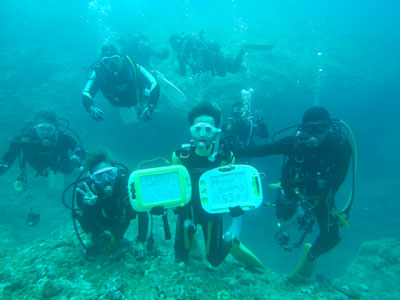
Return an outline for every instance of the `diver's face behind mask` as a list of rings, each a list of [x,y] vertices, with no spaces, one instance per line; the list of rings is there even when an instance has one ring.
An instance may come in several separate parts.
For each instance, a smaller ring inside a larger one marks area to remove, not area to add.
[[[195,118],[194,123],[190,128],[191,134],[195,142],[196,150],[200,152],[206,152],[209,148],[212,143],[215,139],[217,135],[221,130],[215,127],[215,121],[212,116],[203,115]]]
[[[114,54],[116,55],[109,56],[105,56],[101,58],[101,61],[102,63],[108,71],[115,74],[116,75],[121,71],[122,67],[122,57],[118,54]]]
[[[43,145],[50,145],[52,140],[55,140],[56,136],[57,128],[57,126],[53,124],[41,122],[33,126],[36,134],[39,138],[42,141]]]
[[[233,107],[231,114],[234,119],[239,120],[244,118],[246,114],[245,111],[244,107],[240,106],[237,106]]]
[[[321,122],[314,122],[306,123],[302,125],[300,131],[302,135],[303,138],[310,141],[310,146],[317,146],[328,136],[330,127],[330,123],[328,121],[325,121]]]
[[[101,163],[94,169],[92,175],[91,173],[90,177],[96,185],[97,189],[103,193],[106,197],[109,197],[113,195],[115,182],[118,175],[118,168],[114,167],[107,163]]]

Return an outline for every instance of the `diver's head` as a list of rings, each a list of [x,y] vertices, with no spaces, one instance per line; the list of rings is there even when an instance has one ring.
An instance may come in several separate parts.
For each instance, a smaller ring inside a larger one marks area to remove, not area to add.
[[[246,113],[245,108],[242,102],[240,101],[238,101],[234,103],[232,107],[231,114],[234,119],[239,120],[245,117]]]
[[[49,146],[57,140],[58,134],[58,124],[57,117],[54,112],[50,111],[43,110],[38,112],[34,115],[33,122],[33,126],[35,133],[39,138],[44,146]]]
[[[181,34],[174,34],[170,36],[169,42],[173,50],[177,52],[178,51],[179,51],[183,44],[183,35]]]
[[[118,174],[118,169],[113,165],[111,161],[111,157],[108,151],[104,149],[98,149],[87,154],[85,164],[86,169],[89,171],[89,178],[92,180],[95,187],[99,194],[109,197],[113,195],[114,191],[114,188]]]
[[[218,127],[220,126],[221,116],[221,112],[219,108],[218,108],[210,102],[203,102],[191,110],[188,115],[188,118],[190,126],[190,131],[195,143],[196,147],[199,152],[206,152],[210,147],[212,143],[216,138],[218,133],[221,131]]]
[[[116,44],[111,42],[106,42],[100,46],[100,53],[101,63],[105,68],[108,71],[115,74],[116,75],[121,71],[122,67],[122,59],[120,51]]]
[[[300,133],[304,139],[314,139],[315,142],[310,144],[316,145],[323,141],[327,137],[329,133],[330,125],[330,117],[329,112],[325,109],[321,107],[312,107],[305,112],[303,116],[302,124],[300,128]]]

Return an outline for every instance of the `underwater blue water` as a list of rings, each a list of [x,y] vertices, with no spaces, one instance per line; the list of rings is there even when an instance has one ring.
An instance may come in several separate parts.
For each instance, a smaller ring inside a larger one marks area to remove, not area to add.
[[[94,0],[90,1],[4,0],[0,2],[0,65],[0,95],[3,109],[0,113],[0,123],[2,142],[0,149],[5,150],[13,133],[25,123],[39,106],[49,105],[61,115],[67,117],[89,147],[104,145],[110,148],[116,157],[133,168],[140,161],[158,156],[169,156],[173,149],[190,140],[184,110],[171,109],[167,104],[160,105],[161,112],[149,123],[123,126],[118,115],[104,100],[97,100],[105,107],[107,118],[102,124],[94,123],[83,109],[80,94],[86,80],[85,71],[97,58],[98,46],[106,39],[137,32],[143,33],[155,44],[168,47],[168,37],[174,33],[197,33],[204,29],[205,35],[219,42],[224,52],[236,52],[241,41],[264,42],[276,45],[274,49],[264,54],[250,52],[245,58],[246,71],[220,79],[214,79],[214,92],[204,96],[231,103],[240,99],[240,89],[252,87],[255,91],[254,107],[262,110],[272,132],[300,122],[302,112],[315,103],[327,108],[333,117],[343,119],[351,125],[358,140],[360,165],[355,203],[351,217],[351,228],[342,230],[343,240],[339,246],[321,259],[319,267],[322,272],[337,274],[342,272],[363,241],[385,237],[398,237],[399,194],[398,189],[400,161],[399,157],[400,67],[400,19],[398,15],[400,5],[399,1],[266,1],[230,0],[164,1]],[[280,272],[287,272],[298,258],[300,252],[286,253],[277,247],[272,239],[276,221],[272,209],[262,208],[245,216],[243,240],[269,266]],[[46,231],[43,227],[57,226],[57,222],[46,224],[46,216],[37,231],[25,228],[18,219],[26,209],[25,201],[15,197],[10,186],[18,172],[15,165],[13,171],[0,178],[4,196],[18,201],[3,201],[0,221],[12,234],[18,243],[24,243],[24,231],[28,230],[31,237],[40,236]],[[266,182],[279,180],[281,158],[272,157],[253,161],[257,168],[266,172]],[[58,198],[38,204],[43,211],[65,214]],[[189,90],[191,95],[202,86],[188,82],[176,76],[181,88]],[[174,67],[169,60],[163,63],[155,61],[153,65],[168,74],[174,74]],[[272,202],[276,194],[266,190],[265,195]],[[47,186],[38,184],[37,193],[43,192]],[[348,181],[343,187],[345,196],[349,188]],[[15,237],[17,231],[23,238]]]

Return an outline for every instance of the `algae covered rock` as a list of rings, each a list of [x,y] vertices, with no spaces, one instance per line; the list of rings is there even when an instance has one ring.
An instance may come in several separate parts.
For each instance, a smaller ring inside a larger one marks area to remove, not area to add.
[[[347,269],[346,274],[340,279],[342,290],[346,292],[346,286],[357,290],[348,292],[350,293],[354,292],[360,294],[363,298],[370,297],[366,299],[400,299],[400,240],[396,239],[384,239],[382,240],[370,241],[363,243],[359,250],[358,254],[354,261]]]

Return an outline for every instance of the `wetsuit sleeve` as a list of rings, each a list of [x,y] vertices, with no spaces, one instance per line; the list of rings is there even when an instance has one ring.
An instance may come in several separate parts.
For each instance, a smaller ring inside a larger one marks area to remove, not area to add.
[[[95,71],[94,70],[91,74],[89,79],[83,91],[82,92],[82,102],[86,110],[89,111],[89,108],[94,105],[94,101],[93,100],[96,94],[99,89],[99,85],[97,80],[97,76]]]
[[[76,201],[77,205],[81,210],[81,212],[75,212],[74,216],[76,217],[80,224],[83,230],[87,233],[91,233],[96,234],[100,233],[105,229],[101,226],[99,222],[101,210],[97,202],[94,206],[90,206],[84,203],[83,200],[84,196],[80,193],[76,192]],[[85,190],[82,183],[80,186],[81,189]],[[86,182],[88,185],[90,183]]]
[[[138,234],[137,241],[145,243],[146,241],[147,236],[149,219],[148,214],[147,212],[142,212],[138,213]]]
[[[17,137],[11,142],[8,149],[4,154],[1,160],[1,164],[4,164],[8,165],[8,169],[10,168],[15,160],[22,149],[22,144],[21,137]]]
[[[264,118],[260,117],[256,122],[254,130],[254,134],[259,137],[262,138],[267,139],[269,136],[269,134],[266,123],[265,124]]]
[[[146,69],[139,65],[137,65],[137,67],[141,75],[141,76],[146,82],[147,83],[144,89],[144,96],[148,98],[149,99],[149,103],[153,105],[155,107],[157,104],[160,92],[160,88],[159,85],[154,77]]]
[[[277,142],[275,143],[267,144],[255,146],[248,147],[244,149],[238,150],[236,153],[237,156],[252,157],[261,157],[271,155],[276,155],[289,154],[291,149],[290,144]]]
[[[173,152],[172,157],[172,164],[175,165],[182,165],[182,163],[178,156],[177,156],[176,152]]]
[[[229,165],[230,164],[234,164],[235,162],[235,158],[234,154],[230,151],[227,160],[225,160],[221,161],[221,166]]]

